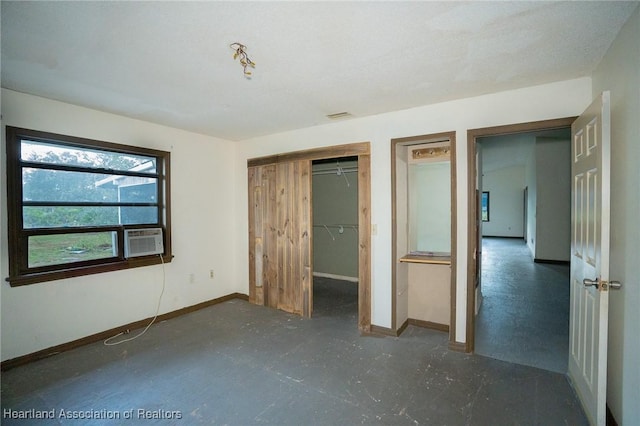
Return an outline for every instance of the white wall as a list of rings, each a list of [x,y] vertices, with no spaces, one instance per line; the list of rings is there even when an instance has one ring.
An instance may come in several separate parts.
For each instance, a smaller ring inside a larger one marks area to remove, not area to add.
[[[0,249],[2,361],[80,338],[154,315],[162,285],[163,268],[159,265],[11,288],[4,280],[8,275],[5,162],[5,125],[20,127],[118,143],[148,147],[171,152],[172,221],[174,261],[166,266],[166,288],[159,313],[171,311],[247,288],[238,285],[235,242],[247,234],[237,235],[236,175],[234,160],[234,146],[231,142],[19,93],[2,89],[2,169],[0,186],[2,203]],[[215,279],[209,279],[209,269],[215,269]],[[195,282],[191,284],[188,276],[195,273]],[[246,216],[246,207],[240,212]]]
[[[440,252],[451,253],[451,168],[449,160],[439,162],[415,163],[409,165],[409,247],[410,251]]]
[[[571,231],[571,145],[569,140],[546,138],[536,138],[535,149],[536,175],[536,208],[535,212],[536,230],[534,258],[538,260],[570,261]]]
[[[525,225],[527,228],[527,241],[526,241],[532,257],[535,257],[536,224],[537,187],[535,151],[533,150],[532,155],[528,158],[525,170],[526,170],[525,181],[527,189],[527,222]]]
[[[484,236],[507,237],[524,237],[524,202],[525,166],[511,166],[483,173],[483,184],[482,191],[489,191],[489,221],[483,223],[482,231]]]
[[[609,315],[608,390],[607,394],[608,404],[619,425],[640,425],[640,335],[638,328],[640,321],[640,227],[637,216],[640,209],[640,191],[637,186],[640,181],[640,91],[640,8],[637,9],[623,28],[593,75],[593,98],[606,89],[611,91],[611,118],[612,128],[611,143],[612,165],[611,180],[611,279],[621,281],[624,286],[621,291],[611,292]]]
[[[236,208],[239,213],[237,233],[239,237],[237,251],[238,266],[237,275],[245,292],[248,287],[247,206],[247,184],[246,161],[250,158],[326,146],[367,141],[371,143],[372,186],[371,211],[372,224],[377,226],[377,235],[372,236],[372,324],[391,328],[391,215],[390,140],[394,138],[450,131],[456,131],[457,145],[457,257],[457,319],[455,333],[457,341],[464,343],[466,322],[467,180],[467,129],[478,128],[572,116],[580,114],[591,101],[591,78],[582,78],[459,100],[357,119],[350,119],[325,125],[255,138],[241,142],[237,154],[237,190]]]

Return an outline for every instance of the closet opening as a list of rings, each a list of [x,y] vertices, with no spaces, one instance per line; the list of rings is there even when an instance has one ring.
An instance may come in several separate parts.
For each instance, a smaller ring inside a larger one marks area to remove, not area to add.
[[[358,206],[358,156],[345,157],[316,160],[312,162],[312,203],[313,243],[312,247],[313,269],[313,317],[325,317],[340,318],[347,322],[358,323],[359,241]]]
[[[357,277],[357,329],[364,334],[372,334],[371,315],[371,173],[370,142],[361,142],[279,154],[247,160],[248,184],[248,223],[249,246],[248,261],[249,283],[249,302],[273,308],[310,318],[314,313],[314,272],[336,275],[340,277]],[[314,267],[313,244],[314,232],[313,203],[330,207],[330,212],[342,206],[335,202],[337,191],[327,191],[324,203],[316,187],[312,192],[313,162],[325,164],[316,176],[335,176],[342,186],[357,194],[356,220],[329,217],[318,223],[330,238],[327,227],[336,240],[345,234],[357,237],[357,274],[329,269],[322,271]],[[345,163],[357,158],[357,173]],[[327,162],[335,165],[326,166]]]

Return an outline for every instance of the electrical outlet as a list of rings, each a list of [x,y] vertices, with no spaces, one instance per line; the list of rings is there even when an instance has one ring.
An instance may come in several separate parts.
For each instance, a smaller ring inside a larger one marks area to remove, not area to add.
[[[196,279],[195,275],[194,273],[190,273],[189,276],[189,281],[191,284],[195,283]]]
[[[210,279],[214,279],[215,275],[214,271],[212,268],[210,271],[209,277],[210,275]]]

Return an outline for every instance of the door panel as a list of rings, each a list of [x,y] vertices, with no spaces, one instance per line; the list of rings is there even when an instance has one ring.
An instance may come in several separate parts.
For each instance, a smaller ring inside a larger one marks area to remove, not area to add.
[[[371,331],[371,234],[371,197],[370,188],[371,174],[370,155],[359,155],[358,162],[358,219],[359,229],[358,233],[359,243],[358,255],[359,269],[358,298],[359,298],[358,321],[358,326],[361,332],[368,333]]]
[[[591,424],[605,425],[608,312],[609,248],[610,133],[609,92],[605,92],[572,124],[572,173],[573,179],[572,212],[571,283],[569,375],[580,398]],[[584,279],[598,281],[599,285],[584,286]]]
[[[311,161],[301,160],[261,166],[250,167],[248,172],[249,186],[249,266],[250,302],[257,304],[267,306],[306,316],[311,316],[312,279],[310,218],[311,212]]]

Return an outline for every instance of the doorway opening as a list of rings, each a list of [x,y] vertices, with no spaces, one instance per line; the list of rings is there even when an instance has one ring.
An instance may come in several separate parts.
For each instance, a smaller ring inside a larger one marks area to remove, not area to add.
[[[357,323],[358,309],[358,280],[359,262],[358,249],[359,234],[358,215],[358,156],[316,160],[312,164],[313,270],[313,317],[343,318],[346,323]]]
[[[499,359],[563,373],[567,372],[569,307],[570,213],[571,186],[570,181],[570,126],[574,118],[561,119],[468,131],[469,169],[469,192],[474,195],[469,204],[469,230],[469,261],[467,299],[467,351]],[[482,207],[479,193],[491,193],[489,220],[482,220]]]

